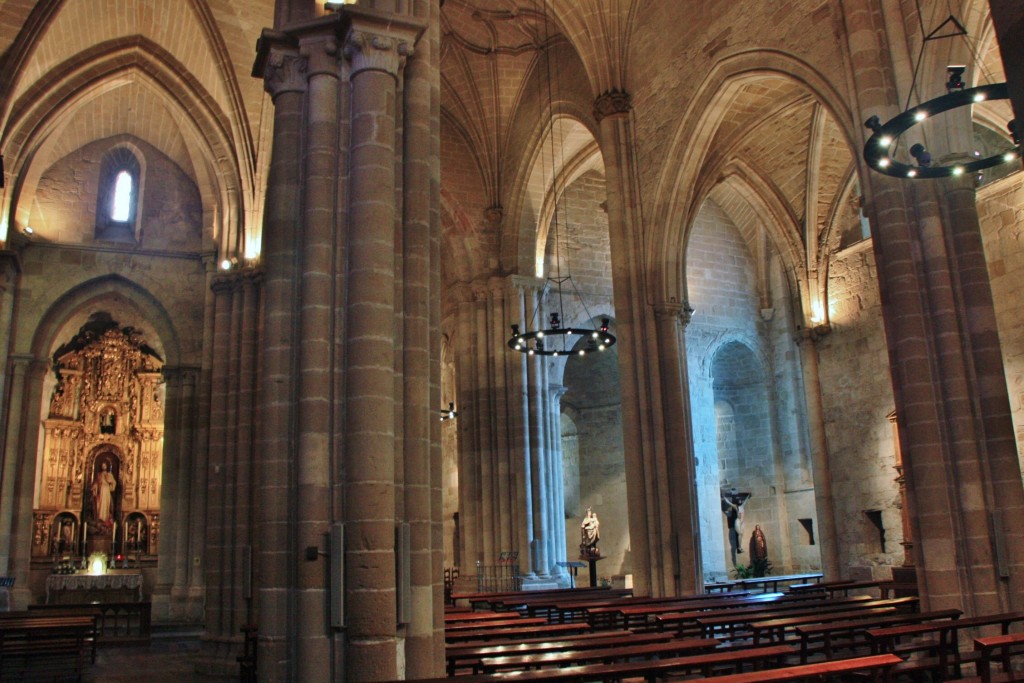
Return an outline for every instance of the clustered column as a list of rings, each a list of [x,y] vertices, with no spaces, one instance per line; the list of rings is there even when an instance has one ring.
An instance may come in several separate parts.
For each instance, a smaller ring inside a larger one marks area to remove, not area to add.
[[[1024,499],[992,302],[970,178],[901,182],[871,170],[862,171],[883,299],[883,314],[892,365],[895,402],[923,608],[960,608],[970,615],[1020,608],[1024,557],[1020,525],[1011,522],[1024,514]],[[886,59],[884,21],[874,3],[852,2],[843,4],[861,121],[874,114],[885,120],[900,110],[891,64]],[[970,125],[962,119],[952,125]]]
[[[605,160],[617,334],[627,348],[619,352],[630,538],[634,561],[634,591],[641,595],[671,595],[699,590],[703,582],[699,551],[699,522],[695,513],[696,499],[693,442],[689,420],[688,387],[684,381],[685,361],[673,316],[667,316],[660,325],[650,319],[653,284],[648,273],[668,272],[676,267],[675,259],[650,263],[653,256],[644,253],[644,226],[640,212],[641,200],[631,125],[631,99],[627,93],[612,89],[595,100],[594,113],[599,123],[600,140]],[[670,298],[666,305],[678,303]]]
[[[471,574],[475,565],[496,566],[503,551],[516,551],[527,582],[548,580],[556,562],[565,559],[564,514],[557,457],[560,453],[560,421],[557,396],[550,391],[548,366],[541,357],[528,357],[507,349],[511,323],[527,330],[541,295],[543,281],[533,278],[515,276],[479,281],[463,287],[458,312],[455,359],[458,382],[459,426],[459,508],[462,574]]]

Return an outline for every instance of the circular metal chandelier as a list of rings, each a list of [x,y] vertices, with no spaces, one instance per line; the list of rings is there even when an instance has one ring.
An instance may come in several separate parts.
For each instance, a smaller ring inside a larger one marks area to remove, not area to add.
[[[583,297],[569,273],[569,262],[566,258],[566,276],[561,275],[562,260],[559,255],[560,242],[559,231],[558,186],[565,190],[565,185],[559,183],[555,172],[553,185],[554,209],[551,221],[553,231],[555,276],[546,278],[548,282],[554,283],[557,291],[557,311],[551,311],[548,315],[548,327],[544,329],[528,330],[521,333],[519,324],[511,324],[511,336],[507,343],[510,349],[527,355],[552,356],[585,355],[606,350],[616,343],[616,338],[609,330],[609,317],[601,318],[600,328],[563,327],[563,285],[567,282],[582,305],[588,320],[594,320],[587,309]],[[553,113],[554,93],[553,83],[557,75],[557,70],[553,74],[550,56],[546,61],[545,81],[548,109]],[[557,156],[555,145],[555,115],[551,114],[551,129],[548,136],[551,145],[550,156],[553,170]],[[544,0],[543,15],[545,35],[548,31],[548,0]],[[544,298],[542,292],[530,323],[537,318]],[[558,148],[559,153],[564,153],[564,145]],[[538,78],[538,91],[543,83]],[[562,158],[563,170],[565,165]]]
[[[873,133],[864,146],[863,158],[873,170],[893,177],[915,179],[955,177],[970,173],[979,173],[985,169],[1020,159],[1020,133],[1015,120],[1008,125],[1014,147],[982,158],[980,152],[974,152],[975,159],[965,155],[969,160],[953,162],[948,165],[934,165],[932,156],[922,143],[914,143],[907,151],[917,164],[913,165],[895,159],[892,148],[902,134],[922,122],[937,115],[956,108],[1009,98],[1007,83],[995,83],[966,89],[963,77],[968,65],[955,64],[947,66],[946,94],[909,108],[909,96],[904,111],[883,124],[877,116],[872,116],[864,123]],[[968,38],[968,32],[961,22],[952,14],[923,38],[910,89],[914,93],[919,69],[923,61],[925,47],[932,41],[961,37],[977,60],[977,55]]]
[[[511,324],[512,335],[508,342],[509,348],[530,355],[554,356],[575,355],[583,356],[592,352],[603,352],[616,343],[616,338],[609,330],[609,318],[602,318],[600,327],[596,329],[561,327],[560,313],[552,312],[549,317],[550,328],[542,330],[520,332],[518,324]],[[585,340],[583,345],[579,346],[580,340]]]
[[[890,150],[901,134],[930,117],[963,106],[969,106],[986,101],[1008,99],[1007,83],[997,83],[966,89],[952,89],[947,93],[901,113],[882,125],[876,115],[866,121],[864,125],[873,131],[864,148],[864,160],[876,171],[895,177],[914,179],[952,177],[975,172],[1020,158],[1020,140],[1015,125],[1011,122],[1014,148],[972,161],[947,165],[933,165],[931,156],[920,142],[911,146],[908,152],[917,161],[916,166],[901,162],[894,158]]]

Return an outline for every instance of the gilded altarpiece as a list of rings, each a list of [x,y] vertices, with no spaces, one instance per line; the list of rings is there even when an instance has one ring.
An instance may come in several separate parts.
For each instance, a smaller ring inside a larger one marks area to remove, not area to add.
[[[104,325],[91,321],[53,357],[57,381],[44,424],[43,462],[40,472],[38,506],[34,511],[33,558],[83,557],[100,551],[112,558],[122,555],[137,562],[157,555],[159,547],[160,499],[164,423],[162,361],[133,328],[120,328],[108,319]]]

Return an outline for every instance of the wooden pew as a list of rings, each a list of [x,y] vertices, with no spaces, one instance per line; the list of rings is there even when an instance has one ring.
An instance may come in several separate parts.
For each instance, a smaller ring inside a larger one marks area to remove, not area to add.
[[[507,627],[501,628],[482,628],[450,632],[446,630],[445,636],[446,642],[452,643],[457,642],[500,640],[506,640],[518,637],[543,636],[559,636],[567,634],[586,632],[590,627],[585,624],[572,623],[564,624],[545,624]]]
[[[482,658],[531,654],[597,647],[611,647],[626,643],[636,645],[667,641],[673,638],[672,634],[662,633],[646,633],[638,634],[626,631],[612,633],[602,632],[592,632],[561,637],[557,640],[552,640],[548,637],[538,637],[518,639],[514,642],[498,644],[493,641],[483,645],[477,644],[458,644],[446,646],[447,671],[449,675],[453,675],[461,668],[471,668],[475,674],[479,672]]]
[[[583,603],[593,599],[595,595],[569,594],[562,596],[554,596],[546,595],[547,591],[534,591],[492,600],[493,609],[497,611],[504,610],[520,611],[532,616],[550,616],[552,606],[555,602],[566,603],[576,602]],[[631,595],[631,589],[602,589],[601,599],[608,599],[618,597],[625,597]]]
[[[617,682],[625,678],[641,677],[652,683],[665,675],[699,670],[708,675],[714,667],[726,666],[740,670],[746,665],[756,667],[779,666],[785,657],[795,654],[795,648],[786,644],[769,647],[719,651],[699,655],[665,658],[654,660],[621,662],[610,664],[601,663],[526,671],[515,671],[492,674],[474,674],[449,677],[393,681],[388,683],[495,683],[501,681],[525,681],[551,683],[591,683],[595,681]]]
[[[832,658],[835,638],[844,637],[844,647],[869,646],[867,633],[868,629],[904,625],[918,625],[925,622],[946,621],[958,619],[962,613],[958,608],[921,613],[908,613],[843,620],[831,620],[820,623],[796,626],[795,630],[801,642],[801,663],[807,663],[812,644],[817,641],[826,658]]]
[[[689,595],[666,597],[635,597],[631,596],[609,600],[598,600],[582,602],[555,602],[554,609],[560,622],[571,622],[580,618],[595,628],[611,628],[614,624],[615,616],[620,609],[627,607],[640,607],[646,605],[687,604],[712,600],[726,600],[747,597],[751,595],[750,591],[739,591],[732,593],[722,593]]]
[[[951,666],[954,676],[960,677],[962,664],[977,660],[981,655],[981,651],[961,652],[959,634],[962,629],[999,626],[1001,635],[1008,635],[1011,624],[1024,622],[1024,610],[990,615],[962,618],[951,621],[940,621],[911,625],[869,629],[867,633],[873,653],[886,653],[907,654],[923,652],[929,656],[906,662],[896,668],[896,673],[909,673],[919,671],[933,671],[942,676],[947,675]],[[904,639],[916,639],[914,643],[908,645],[900,642]],[[934,639],[921,643],[920,638],[933,635]]]
[[[699,594],[694,595],[653,597],[647,596],[627,596],[610,599],[605,598],[570,601],[555,600],[545,605],[537,603],[536,607],[549,607],[551,619],[561,621],[585,620],[593,626],[613,626],[608,614],[614,614],[618,609],[623,607],[691,602],[746,597],[750,595],[748,590],[733,593]]]
[[[468,631],[493,629],[498,630],[510,627],[520,628],[519,627],[546,625],[548,621],[543,618],[516,617],[510,618],[470,622],[462,622],[445,625],[446,638],[449,634],[455,635],[459,633]]]
[[[797,605],[773,605],[766,609],[716,613],[696,617],[694,621],[703,637],[713,637],[719,632],[727,632],[730,638],[735,638],[738,632],[750,633],[754,640],[754,644],[759,644],[765,638],[774,639],[778,634],[780,643],[786,630],[804,623],[813,623],[815,618],[827,613],[832,619],[853,618],[849,615],[893,612],[908,605],[903,599],[897,601],[891,600],[860,599],[852,603],[847,602],[852,597]]]
[[[721,642],[715,639],[673,639],[659,642],[638,644],[625,639],[620,644],[595,647],[593,643],[588,643],[586,649],[578,649],[529,654],[486,657],[481,658],[481,668],[486,674],[504,670],[525,670],[556,666],[575,665],[600,662],[608,664],[627,660],[669,657],[677,657],[713,651]]]
[[[820,581],[823,576],[820,572],[811,573],[756,577],[735,580],[733,583],[735,587],[743,589],[752,589],[758,586],[762,588],[762,592],[777,592],[780,584],[807,583]]]
[[[151,636],[151,602],[110,602],[78,605],[38,604],[29,605],[28,612],[33,615],[79,615],[90,616],[98,613],[95,642],[100,645],[121,644],[149,644]]]
[[[717,676],[710,678],[691,679],[691,681],[707,681],[711,683],[775,683],[785,681],[812,681],[829,680],[829,676],[836,676],[858,672],[870,673],[874,681],[890,681],[890,671],[903,660],[892,654],[883,654],[856,658],[837,660],[728,675]]]
[[[461,593],[452,593],[453,604],[457,604],[459,600],[464,600],[472,606],[486,605],[488,609],[493,609],[493,603],[508,598],[516,598],[531,595],[558,596],[571,599],[575,596],[613,595],[612,589],[604,587],[591,588],[586,587],[582,588],[558,589],[535,591],[489,592]]]
[[[498,620],[505,620],[510,618],[510,612],[479,611],[468,611],[460,613],[445,613],[444,620],[446,625],[459,623]]]
[[[657,625],[659,630],[675,629],[682,636],[695,630],[704,633],[700,628],[699,620],[707,621],[715,617],[737,618],[747,614],[759,614],[765,612],[775,612],[782,616],[786,614],[797,614],[822,608],[832,610],[858,607],[874,600],[869,596],[852,596],[847,598],[829,599],[804,595],[798,600],[780,598],[772,600],[755,601],[756,595],[746,604],[732,604],[692,611],[678,612],[656,612],[649,615]]]
[[[765,640],[769,642],[784,642],[786,630],[791,630],[801,626],[831,622],[842,622],[864,617],[874,617],[918,607],[918,598],[891,598],[887,600],[872,600],[863,603],[848,611],[828,609],[819,609],[817,613],[812,612],[797,614],[790,614],[777,618],[761,618],[749,626],[753,634],[755,646]]]
[[[1014,672],[1011,665],[1011,656],[1024,654],[1024,634],[1017,633],[975,638],[974,643],[977,663],[978,677],[981,683],[994,683],[1006,681],[1024,680],[1024,674],[1019,674]],[[998,660],[1002,666],[1002,673],[992,672],[992,662]]]
[[[0,680],[27,681],[80,680],[96,634],[96,616],[36,616],[19,613],[4,613],[0,623]]]
[[[587,621],[595,628],[602,626],[610,628],[630,628],[635,625],[644,626],[652,616],[662,613],[684,611],[688,612],[715,609],[722,609],[761,605],[778,599],[783,594],[760,594],[731,597],[724,593],[711,597],[706,595],[694,600],[687,598],[669,598],[662,601],[646,604],[628,604],[587,609]]]

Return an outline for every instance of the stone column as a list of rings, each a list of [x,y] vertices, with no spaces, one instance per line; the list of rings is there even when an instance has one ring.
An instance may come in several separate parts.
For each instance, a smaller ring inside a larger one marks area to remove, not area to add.
[[[561,400],[568,389],[562,385],[548,383],[548,412],[550,425],[547,431],[548,441],[547,449],[551,456],[548,460],[548,476],[550,483],[550,494],[548,498],[550,506],[549,547],[550,567],[554,568],[556,562],[563,562],[569,559],[570,550],[567,542],[566,533],[565,495],[563,473],[563,457],[561,426]],[[565,572],[559,571],[560,580],[566,580]],[[573,553],[572,560],[577,557]]]
[[[665,404],[666,394],[683,390],[660,387],[666,376],[674,387],[680,383],[680,371],[663,370],[657,325],[650,318],[651,283],[648,279],[652,266],[655,272],[676,267],[674,262],[649,264],[643,256],[645,227],[639,212],[641,201],[635,155],[632,142],[630,95],[613,89],[595,100],[594,112],[599,124],[600,142],[605,162],[617,336],[622,347],[618,354],[621,384],[629,530],[634,564],[634,592],[638,595],[672,595],[680,591],[679,585],[697,585],[701,572],[701,567],[679,567],[679,539],[684,536],[699,547],[699,524],[682,528],[675,526],[686,516],[674,517],[671,500],[675,492],[670,489],[669,458],[693,459],[692,436],[688,436],[685,425],[690,416],[672,412],[686,406],[687,399],[680,394],[673,408]],[[669,443],[683,450],[669,454]]]
[[[673,416],[679,425],[666,425],[666,468],[669,479],[669,506],[672,523],[672,550],[675,554],[677,571],[674,588],[677,594],[698,594],[704,591],[703,568],[699,530],[700,524],[694,455],[685,336],[682,327],[690,322],[693,310],[686,305],[673,302],[663,302],[654,306],[658,340],[658,362],[663,405],[668,422]]]
[[[259,448],[256,522],[259,620],[259,669],[264,681],[294,681],[294,653],[289,645],[294,609],[290,590],[292,562],[298,551],[290,525],[293,500],[291,465],[297,448],[292,409],[296,394],[293,358],[296,343],[297,245],[299,241],[299,157],[306,62],[297,52],[297,45],[284,33],[264,30],[253,75],[262,76],[274,102],[274,134],[268,179],[262,256],[265,275],[263,323]]]
[[[395,550],[396,520],[396,435],[395,414],[396,284],[395,261],[396,230],[395,187],[397,94],[405,58],[410,55],[420,28],[396,21],[396,17],[354,10],[345,44],[346,55],[351,61],[351,136],[348,229],[348,301],[346,327],[347,352],[345,373],[346,437],[344,464],[344,516],[348,541],[345,551],[348,641],[345,659],[345,680],[358,681],[393,679],[400,675],[396,652],[400,642],[395,626],[397,608]]]
[[[334,266],[337,258],[336,203],[335,194],[338,175],[339,124],[338,120],[340,51],[331,23],[303,32],[299,39],[301,54],[307,60],[306,87],[302,228],[299,246],[301,257],[298,365],[297,450],[294,465],[297,486],[295,502],[296,527],[293,532],[299,553],[305,549],[326,547],[325,538],[333,518],[331,494],[333,443],[335,304]],[[329,680],[332,669],[332,640],[328,619],[328,562],[295,557],[297,615],[294,634],[297,641],[296,674],[297,680]]]
[[[192,517],[203,515],[202,511],[194,509],[191,504],[193,499],[197,412],[197,368],[165,368],[164,375],[167,381],[166,398],[166,412],[163,499],[161,503],[162,533],[161,545],[168,551],[162,554],[160,565],[160,583],[169,586],[169,604],[167,608],[167,618],[175,620],[184,620],[190,617],[188,610],[188,580],[191,563],[189,523]]]
[[[421,38],[406,67],[404,87],[402,262],[403,274],[402,321],[403,349],[402,366],[403,416],[404,518],[410,525],[411,557],[411,616],[405,644],[406,677],[415,678],[444,675],[435,652],[435,642],[443,638],[443,591],[437,590],[443,575],[433,565],[433,541],[432,480],[440,467],[439,451],[432,453],[432,444],[438,441],[436,411],[440,406],[439,384],[432,380],[432,368],[439,365],[441,359],[435,350],[438,320],[432,310],[432,300],[440,298],[432,277],[436,264],[433,246],[439,239],[439,223],[432,220],[435,174],[438,159],[431,156],[435,130],[432,124],[432,87],[439,78],[435,55],[436,41]]]
[[[971,615],[1019,608],[1024,601],[1024,530],[1016,522],[1024,513],[1024,495],[1013,437],[1002,360],[970,178],[902,182],[871,170],[864,170],[862,183],[868,202],[893,377],[895,401],[915,546],[917,574],[924,609],[958,608]],[[874,114],[885,121],[900,109],[885,45],[881,43],[883,22],[875,3],[852,1],[843,5],[860,121]],[[942,130],[949,135],[935,140],[957,140],[956,130]],[[951,126],[969,125],[964,117],[956,117]]]
[[[4,452],[14,454],[14,495],[3,502],[12,508],[9,547],[9,575],[15,576],[16,582],[12,594],[12,610],[25,610],[32,599],[29,584],[31,552],[31,540],[33,528],[33,498],[35,491],[36,460],[39,444],[38,417],[42,403],[43,381],[50,368],[49,359],[39,360],[25,356],[13,356],[14,367],[13,375],[18,383],[12,387],[12,393],[18,394],[16,398],[12,397],[10,416],[11,426]]]
[[[26,374],[31,359],[27,357],[13,358],[10,364],[10,391],[3,416],[4,431],[2,469],[0,469],[0,497],[4,503],[0,507],[0,571],[9,576],[14,569],[10,562],[14,535],[13,521],[14,513],[15,487],[20,459],[20,446],[22,434]]]
[[[228,499],[231,495],[228,449],[233,447],[229,424],[229,404],[233,398],[229,386],[235,373],[230,360],[232,345],[231,323],[233,291],[237,283],[237,276],[222,273],[213,281],[214,306],[213,363],[211,370],[211,390],[209,452],[209,495],[206,513],[206,636],[213,652],[218,651],[232,635],[227,629],[225,612],[230,609],[229,596],[224,594],[228,579],[231,547],[229,543],[231,503]]]
[[[823,573],[826,580],[837,580],[841,578],[838,538],[833,501],[831,471],[825,429],[819,370],[819,358],[816,343],[821,333],[804,327],[803,335],[797,339],[801,355],[801,366],[803,373],[803,385],[807,410],[807,419],[818,531],[816,537],[819,546]]]
[[[234,458],[231,483],[234,490],[233,516],[231,522],[231,597],[230,632],[237,638],[243,625],[253,622],[252,564],[254,504],[253,499],[255,458],[256,408],[256,388],[258,363],[260,290],[262,279],[262,272],[250,267],[240,273],[240,285],[235,291],[234,306],[238,312],[235,322],[237,333],[237,383],[235,387],[237,411],[234,435]]]

